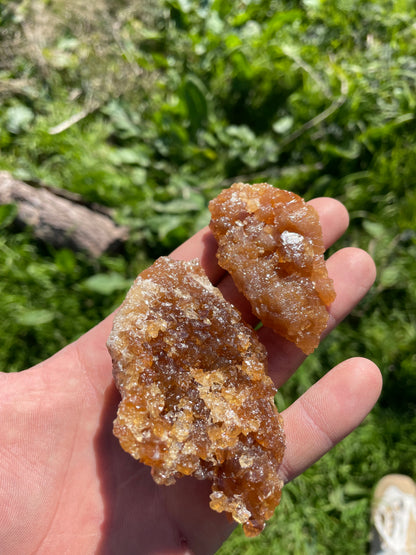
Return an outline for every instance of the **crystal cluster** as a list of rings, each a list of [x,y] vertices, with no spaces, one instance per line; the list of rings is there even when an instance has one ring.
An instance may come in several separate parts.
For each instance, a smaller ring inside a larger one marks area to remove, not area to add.
[[[313,207],[305,203],[303,199],[294,193],[278,189],[266,183],[251,185],[237,182],[210,202],[211,220],[210,227],[218,242],[218,260],[220,265],[230,273],[237,287],[249,301],[253,312],[263,324],[294,343],[307,354],[311,353],[318,345],[329,318],[326,307],[334,300],[335,294],[332,281],[328,276],[323,255],[324,247],[318,214]]]
[[[278,473],[285,451],[282,419],[274,406],[275,387],[267,374],[266,352],[253,329],[243,321],[240,314],[209,281],[198,261],[176,261],[162,256],[137,278],[116,315],[108,346],[113,362],[114,379],[122,397],[114,425],[114,432],[124,450],[151,468],[152,476],[158,484],[169,485],[184,475],[212,481],[211,508],[228,514],[243,526],[246,535],[254,536],[261,532],[280,500],[282,483]],[[237,183],[210,202],[211,229],[218,242],[218,262],[231,275],[238,288],[248,299],[257,318],[307,353],[315,349],[328,320],[327,307],[335,298],[332,281],[328,276],[323,256],[324,247],[318,214],[298,196],[263,183],[254,185]]]
[[[108,347],[113,360],[114,378],[122,398],[113,430],[124,450],[151,467],[154,480],[159,484],[169,485],[184,474],[213,481],[210,505],[216,511],[229,513],[233,519],[242,524],[247,536],[258,535],[280,500],[282,483],[278,473],[284,451],[284,438],[281,418],[274,405],[275,388],[266,371],[266,352],[252,328],[243,322],[239,313],[208,280],[198,261],[181,262],[162,257],[137,278],[116,316]]]

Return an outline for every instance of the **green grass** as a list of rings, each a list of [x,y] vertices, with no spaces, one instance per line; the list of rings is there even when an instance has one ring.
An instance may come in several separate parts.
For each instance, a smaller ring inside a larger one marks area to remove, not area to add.
[[[334,365],[351,355],[369,356],[381,367],[385,383],[381,400],[363,425],[325,458],[285,488],[281,506],[261,537],[248,541],[238,529],[219,551],[221,555],[232,553],[367,553],[372,487],[385,472],[403,472],[416,478],[416,266],[415,193],[416,157],[415,125],[416,105],[416,9],[412,1],[252,0],[240,2],[161,0],[150,8],[138,3],[134,10],[123,2],[102,0],[84,14],[60,0],[49,2],[0,2],[0,152],[0,169],[10,170],[17,178],[37,180],[82,194],[86,199],[113,207],[118,222],[129,226],[132,234],[123,254],[92,260],[81,254],[36,243],[30,229],[16,230],[13,207],[0,208],[0,334],[0,370],[16,372],[38,362],[77,337],[116,307],[136,273],[157,256],[170,251],[208,221],[207,203],[219,190],[237,178],[252,181],[266,180],[309,198],[326,194],[344,202],[351,214],[351,227],[336,247],[355,245],[369,250],[376,262],[379,276],[370,294],[282,389],[278,397],[280,407],[286,406]],[[59,134],[50,134],[53,128],[80,112],[85,116]]]

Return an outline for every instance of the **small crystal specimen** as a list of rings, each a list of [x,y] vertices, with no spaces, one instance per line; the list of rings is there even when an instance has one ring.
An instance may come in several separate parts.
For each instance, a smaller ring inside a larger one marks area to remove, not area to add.
[[[266,371],[266,352],[252,328],[243,322],[239,313],[208,280],[198,261],[181,262],[162,257],[138,277],[116,315],[108,346],[113,362],[113,374],[122,398],[114,425],[114,432],[124,450],[151,467],[154,480],[159,484],[169,485],[182,475],[212,480],[211,508],[219,512],[225,511],[242,524],[247,535],[254,536],[261,532],[265,522],[272,514],[280,499],[282,483],[278,472],[284,450],[282,420],[275,407],[273,399],[276,390]]]
[[[303,199],[294,193],[278,189],[266,183],[252,185],[236,183],[210,202],[211,220],[210,227],[218,242],[218,260],[220,265],[230,273],[237,287],[249,301],[253,312],[263,324],[294,343],[308,355],[319,345],[320,336],[327,324],[329,316],[326,307],[336,298],[332,281],[328,276],[323,256],[324,248],[319,218],[313,207],[306,204]]]

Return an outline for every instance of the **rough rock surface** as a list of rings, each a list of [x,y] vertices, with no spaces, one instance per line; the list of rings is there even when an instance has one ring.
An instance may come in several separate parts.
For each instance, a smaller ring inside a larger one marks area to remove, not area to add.
[[[272,400],[276,391],[266,372],[266,352],[252,328],[243,322],[240,315],[211,284],[197,261],[181,262],[162,257],[138,277],[116,315],[108,346],[113,362],[114,379],[122,397],[113,431],[124,449],[142,462],[152,467],[153,478],[157,483],[169,485],[183,475],[212,480],[211,507],[216,511],[229,513],[233,519],[242,524],[247,535],[258,535],[280,500],[282,483],[278,473],[284,450],[282,421]]]
[[[319,219],[315,209],[294,193],[278,189],[266,183],[252,185],[238,183],[221,192],[209,205],[212,217],[210,226],[219,244],[217,256],[220,265],[230,273],[236,285],[249,301],[253,312],[263,324],[294,343],[308,355],[318,346],[321,334],[326,327],[329,317],[326,307],[336,299],[332,281],[328,276],[323,255],[324,247]]]

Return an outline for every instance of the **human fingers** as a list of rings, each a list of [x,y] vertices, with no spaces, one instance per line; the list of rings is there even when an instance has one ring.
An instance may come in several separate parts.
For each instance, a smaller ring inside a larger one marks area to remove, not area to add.
[[[329,321],[323,336],[325,336],[341,322],[366,294],[375,280],[376,272],[374,262],[366,252],[358,248],[348,247],[338,251],[328,259],[327,264],[329,277],[334,280],[334,285],[337,295],[335,300],[329,308]],[[260,339],[265,345],[268,352],[269,368],[269,374],[279,388],[289,378],[302,362],[306,356],[295,345],[277,335],[271,330],[263,327],[259,332]]]
[[[382,384],[382,378],[379,370],[375,364],[365,358],[353,358],[343,362],[330,371],[287,409],[282,413],[284,420],[287,446],[281,469],[282,478],[287,482],[294,478],[310,466],[359,425],[374,405],[380,395]]]
[[[329,247],[337,241],[344,233],[348,227],[349,223],[349,215],[347,210],[343,204],[337,200],[329,197],[320,197],[311,200],[307,203],[314,207],[318,213],[322,230],[323,237],[325,248]]]

